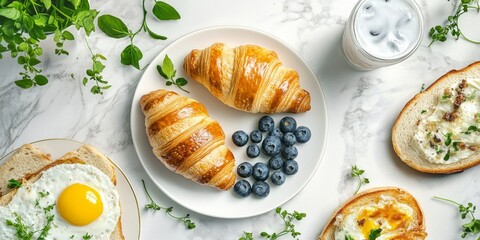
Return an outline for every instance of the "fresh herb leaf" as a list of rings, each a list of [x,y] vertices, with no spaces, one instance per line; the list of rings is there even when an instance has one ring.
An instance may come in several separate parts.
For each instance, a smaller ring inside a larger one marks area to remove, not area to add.
[[[249,232],[245,232],[244,230],[243,234],[245,234],[240,238],[238,239],[241,240],[254,240],[253,235],[253,233]]]
[[[424,92],[425,90],[425,85],[426,87],[425,83],[422,83],[421,90],[420,88],[420,93]]]
[[[103,32],[108,36],[114,38],[122,38],[130,35],[131,34],[129,29],[128,28],[122,20],[114,16],[110,15],[103,15],[98,18],[98,26],[102,32]]]
[[[187,229],[193,229],[196,227],[195,223],[191,221],[190,216],[189,214],[183,217],[174,216],[172,213],[173,211],[173,207],[164,207],[160,206],[153,200],[148,191],[145,184],[144,180],[142,180],[142,183],[145,191],[150,201],[150,203],[145,205],[146,209],[153,210],[154,212],[156,211],[163,210],[172,218],[184,224]]]
[[[93,235],[89,235],[88,233],[84,233],[86,234],[82,236],[82,239],[87,240],[91,239]]]
[[[382,229],[380,228],[376,228],[378,229],[374,229],[370,230],[370,231],[369,235],[368,240],[374,240],[381,236]]]
[[[450,158],[450,150],[448,150],[443,159],[444,161],[448,161]]]
[[[24,223],[22,218],[18,213],[14,212],[13,214],[15,218],[15,220],[14,221],[7,219],[6,222],[6,227],[10,227],[15,229],[15,236],[19,239],[30,239],[33,237],[34,231],[32,231],[30,226],[28,226]]]
[[[181,77],[176,79],[174,79],[176,72],[174,65],[170,58],[166,54],[163,60],[162,65],[157,65],[157,70],[160,75],[166,80],[166,85],[168,86],[175,85],[182,90],[188,93],[190,92],[183,88],[188,82],[185,78]]]
[[[355,240],[352,236],[347,234],[346,236],[345,234],[345,240]]]
[[[260,236],[266,239],[274,240],[279,238],[282,236],[289,234],[294,238],[295,238],[300,235],[301,235],[301,233],[295,230],[295,226],[292,222],[295,220],[299,221],[306,217],[306,214],[295,211],[291,213],[285,210],[284,209],[283,211],[281,207],[277,207],[275,211],[277,215],[281,217],[284,223],[284,228],[281,232],[275,233],[260,232]]]
[[[0,9],[0,16],[6,17],[6,18],[10,19],[15,20],[19,19],[22,15],[22,14],[18,9],[12,8],[2,8],[4,9]]]
[[[368,178],[362,177],[363,173],[364,175],[365,170],[359,169],[356,165],[352,165],[350,176],[352,177],[356,177],[358,179],[359,183],[356,190],[355,190],[354,194],[357,194],[363,184],[367,184],[370,182]]]
[[[427,112],[426,110],[421,110],[421,114],[423,114]]]
[[[93,52],[88,43],[86,40],[86,44],[91,54],[92,63],[92,67],[91,69],[87,69],[86,72],[87,76],[83,78],[82,83],[85,87],[89,80],[95,82],[95,85],[90,89],[91,93],[96,94],[103,94],[103,90],[109,89],[112,85],[108,85],[108,81],[105,80],[101,74],[105,66],[100,60],[106,60],[106,58],[102,55],[93,53]]]
[[[121,56],[121,63],[125,65],[131,65],[140,70],[140,67],[139,62],[143,57],[143,55],[140,49],[136,46],[132,44],[130,45],[129,45],[122,51]]]
[[[479,130],[477,126],[473,125],[472,125],[468,127],[467,131],[463,132],[463,133],[468,135],[472,133],[473,132],[475,132]]]
[[[461,30],[458,24],[459,18],[470,10],[480,11],[480,6],[478,0],[462,0],[459,5],[455,14],[447,17],[447,22],[444,26],[440,25],[435,26],[430,29],[429,34],[430,38],[432,39],[429,45],[429,47],[435,42],[445,42],[448,38],[449,34],[457,40],[461,37],[466,40],[472,43],[480,44],[480,41],[475,41],[465,36]]]
[[[476,205],[475,207],[470,201],[466,206],[455,201],[448,199],[440,197],[434,196],[433,198],[451,203],[457,206],[458,206],[459,211],[461,219],[465,219],[468,215],[469,217],[470,215],[471,221],[462,225],[462,232],[461,237],[464,238],[469,234],[479,234],[480,232],[480,220],[476,218],[474,214],[476,209]]]
[[[445,140],[445,146],[449,146],[450,145],[452,141],[451,136],[452,138],[452,133],[448,133],[444,135],[446,139]]]
[[[22,185],[18,180],[14,179],[10,179],[8,182],[7,187],[10,189],[20,188]]]
[[[160,20],[176,20],[181,18],[180,14],[177,12],[175,8],[174,8],[170,5],[162,1],[156,1],[156,2],[152,10],[153,14]]]
[[[452,145],[455,151],[459,151],[459,149],[458,144],[461,142],[453,142],[453,144]]]

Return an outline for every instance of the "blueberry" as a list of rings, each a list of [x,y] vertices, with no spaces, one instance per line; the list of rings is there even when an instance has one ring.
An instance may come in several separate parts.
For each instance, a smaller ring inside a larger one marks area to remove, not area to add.
[[[296,147],[294,146],[289,146],[284,148],[283,148],[281,153],[283,157],[287,160],[291,160],[295,159],[298,155],[298,151]]]
[[[296,138],[297,142],[301,143],[305,143],[310,140],[311,136],[311,132],[309,128],[304,126],[299,126],[294,132],[294,134]]]
[[[281,150],[281,141],[279,137],[275,136],[269,136],[265,138],[262,143],[262,151],[268,156],[273,156],[278,154]]]
[[[295,119],[291,117],[285,117],[281,119],[279,125],[280,129],[283,133],[292,132],[296,129],[297,124]]]
[[[270,187],[267,182],[262,181],[258,181],[254,183],[252,187],[252,192],[258,197],[262,198],[267,197],[270,191]]]
[[[252,144],[248,146],[246,152],[248,157],[251,158],[255,158],[259,156],[260,154],[260,148],[259,146],[255,144]]]
[[[297,141],[295,136],[292,132],[288,132],[284,134],[282,139],[282,143],[286,146],[293,146]]]
[[[232,136],[233,143],[237,146],[241,147],[242,146],[246,145],[248,141],[248,136],[244,131],[240,130],[235,132],[234,132]]]
[[[255,130],[250,133],[250,138],[253,143],[260,143],[262,140],[262,134],[259,130]]]
[[[281,155],[276,155],[269,159],[268,165],[271,169],[276,170],[282,168],[284,160],[279,156]]]
[[[283,138],[283,134],[280,130],[279,128],[275,128],[268,134],[271,136],[276,136],[280,138],[281,139]]]
[[[253,167],[249,162],[242,162],[237,168],[237,172],[239,176],[244,177],[248,177],[252,175]]]
[[[269,116],[264,116],[260,118],[258,125],[258,130],[260,130],[262,132],[269,132],[273,130],[274,126],[274,120]]]
[[[247,180],[241,179],[243,180],[238,181],[234,186],[234,192],[238,194],[239,196],[243,197],[247,197],[251,192],[252,188],[250,184]]]
[[[292,175],[298,172],[298,163],[294,160],[288,160],[284,162],[283,167],[283,172],[287,175]]]
[[[285,174],[283,172],[279,171],[275,171],[271,176],[271,180],[273,184],[278,186],[283,184],[285,182],[286,178]]]
[[[258,162],[253,166],[253,170],[252,175],[255,180],[261,181],[265,181],[269,176],[269,170],[268,166],[264,163]]]

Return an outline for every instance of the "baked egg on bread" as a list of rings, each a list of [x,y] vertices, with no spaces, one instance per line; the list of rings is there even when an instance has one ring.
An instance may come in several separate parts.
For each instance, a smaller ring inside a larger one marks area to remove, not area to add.
[[[365,240],[374,239],[379,240],[408,239],[417,240],[424,239],[427,235],[424,230],[423,219],[423,215],[415,199],[408,193],[403,190],[396,188],[375,188],[356,195],[345,203],[332,217],[328,224],[320,236],[318,240]]]

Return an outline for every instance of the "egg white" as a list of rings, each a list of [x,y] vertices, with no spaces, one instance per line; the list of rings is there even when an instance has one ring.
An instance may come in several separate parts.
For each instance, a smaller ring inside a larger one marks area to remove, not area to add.
[[[52,227],[49,231],[46,239],[70,239],[71,235],[75,239],[81,239],[85,234],[92,235],[92,239],[108,239],[115,229],[120,215],[120,210],[119,195],[109,177],[93,166],[81,164],[62,164],[44,171],[39,179],[32,183],[28,183],[19,188],[15,195],[9,204],[4,207],[0,207],[0,239],[15,239],[15,228],[6,225],[7,219],[13,221],[16,219],[14,213],[20,216],[25,224],[33,231],[38,231],[33,235],[35,240],[40,234],[38,230],[42,229],[47,223],[47,217],[43,208],[55,203],[58,197],[63,191],[67,187],[75,183],[79,183],[87,185],[95,189],[99,194],[103,203],[103,212],[95,221],[85,226],[74,226],[64,220],[58,212],[56,206],[46,213],[54,215]],[[43,198],[40,193],[49,193]]]

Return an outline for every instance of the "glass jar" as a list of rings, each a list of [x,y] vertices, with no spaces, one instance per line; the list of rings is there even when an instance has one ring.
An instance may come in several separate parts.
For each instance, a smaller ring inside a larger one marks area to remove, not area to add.
[[[344,32],[342,40],[342,46],[345,57],[348,63],[353,67],[359,70],[370,70],[399,63],[412,55],[419,46],[423,37],[424,31],[424,23],[422,11],[417,3],[413,0],[359,0],[351,13]]]

